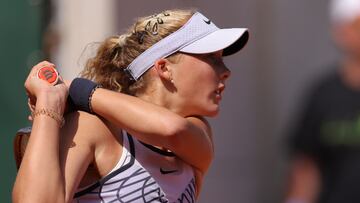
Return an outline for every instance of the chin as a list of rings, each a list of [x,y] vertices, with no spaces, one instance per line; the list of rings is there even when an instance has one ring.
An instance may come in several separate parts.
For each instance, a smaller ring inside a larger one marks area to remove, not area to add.
[[[209,117],[214,117],[218,116],[219,112],[214,113],[207,116]]]
[[[209,104],[210,103],[206,104],[200,104],[195,107],[197,108],[193,108],[192,114],[190,115],[195,115],[207,117],[215,117],[219,114],[220,110],[220,105],[212,103],[213,104]]]
[[[205,115],[203,116],[211,117],[215,117],[219,114],[220,110],[218,106],[217,108],[212,109],[207,111]]]

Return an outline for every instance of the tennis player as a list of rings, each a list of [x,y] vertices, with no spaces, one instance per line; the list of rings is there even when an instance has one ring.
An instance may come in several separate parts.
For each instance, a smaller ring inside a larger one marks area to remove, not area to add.
[[[28,94],[34,98],[33,124],[30,139],[14,185],[13,196],[14,202],[76,202],[82,203],[113,202],[172,202],[193,203],[199,195],[204,176],[212,161],[214,150],[211,128],[205,117],[214,117],[219,113],[220,105],[226,81],[230,75],[230,71],[223,62],[223,57],[234,54],[245,46],[249,35],[246,28],[220,29],[208,18],[199,12],[188,10],[168,10],[161,13],[141,18],[124,34],[108,38],[99,46],[96,56],[89,59],[82,73],[82,78],[75,78],[69,87],[62,83],[53,86],[36,76],[37,70],[45,66],[55,66],[48,62],[42,62],[33,67],[25,83]],[[72,108],[78,111],[63,115],[69,96]]]

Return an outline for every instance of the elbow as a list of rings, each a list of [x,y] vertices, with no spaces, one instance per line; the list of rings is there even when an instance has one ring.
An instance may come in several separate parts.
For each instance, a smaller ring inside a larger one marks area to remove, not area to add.
[[[182,118],[175,118],[177,119],[169,120],[165,126],[167,126],[164,128],[162,133],[164,133],[163,135],[165,139],[164,147],[165,146],[167,146],[168,149],[172,151],[176,151],[174,150],[181,146],[181,137],[187,132],[189,128],[189,124],[187,120]]]

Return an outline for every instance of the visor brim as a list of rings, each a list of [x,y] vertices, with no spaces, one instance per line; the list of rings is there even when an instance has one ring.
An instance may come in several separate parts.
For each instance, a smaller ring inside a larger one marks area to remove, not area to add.
[[[188,45],[180,50],[181,52],[195,54],[199,54],[212,53],[220,50],[224,50],[223,55],[224,56],[232,55],[242,49],[246,44],[249,38],[249,34],[247,28],[231,28],[227,29],[220,29]]]

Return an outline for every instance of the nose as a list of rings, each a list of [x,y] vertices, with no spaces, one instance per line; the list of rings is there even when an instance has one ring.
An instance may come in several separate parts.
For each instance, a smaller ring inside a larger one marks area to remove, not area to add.
[[[220,77],[221,81],[226,81],[231,75],[231,71],[224,65],[220,73]]]

